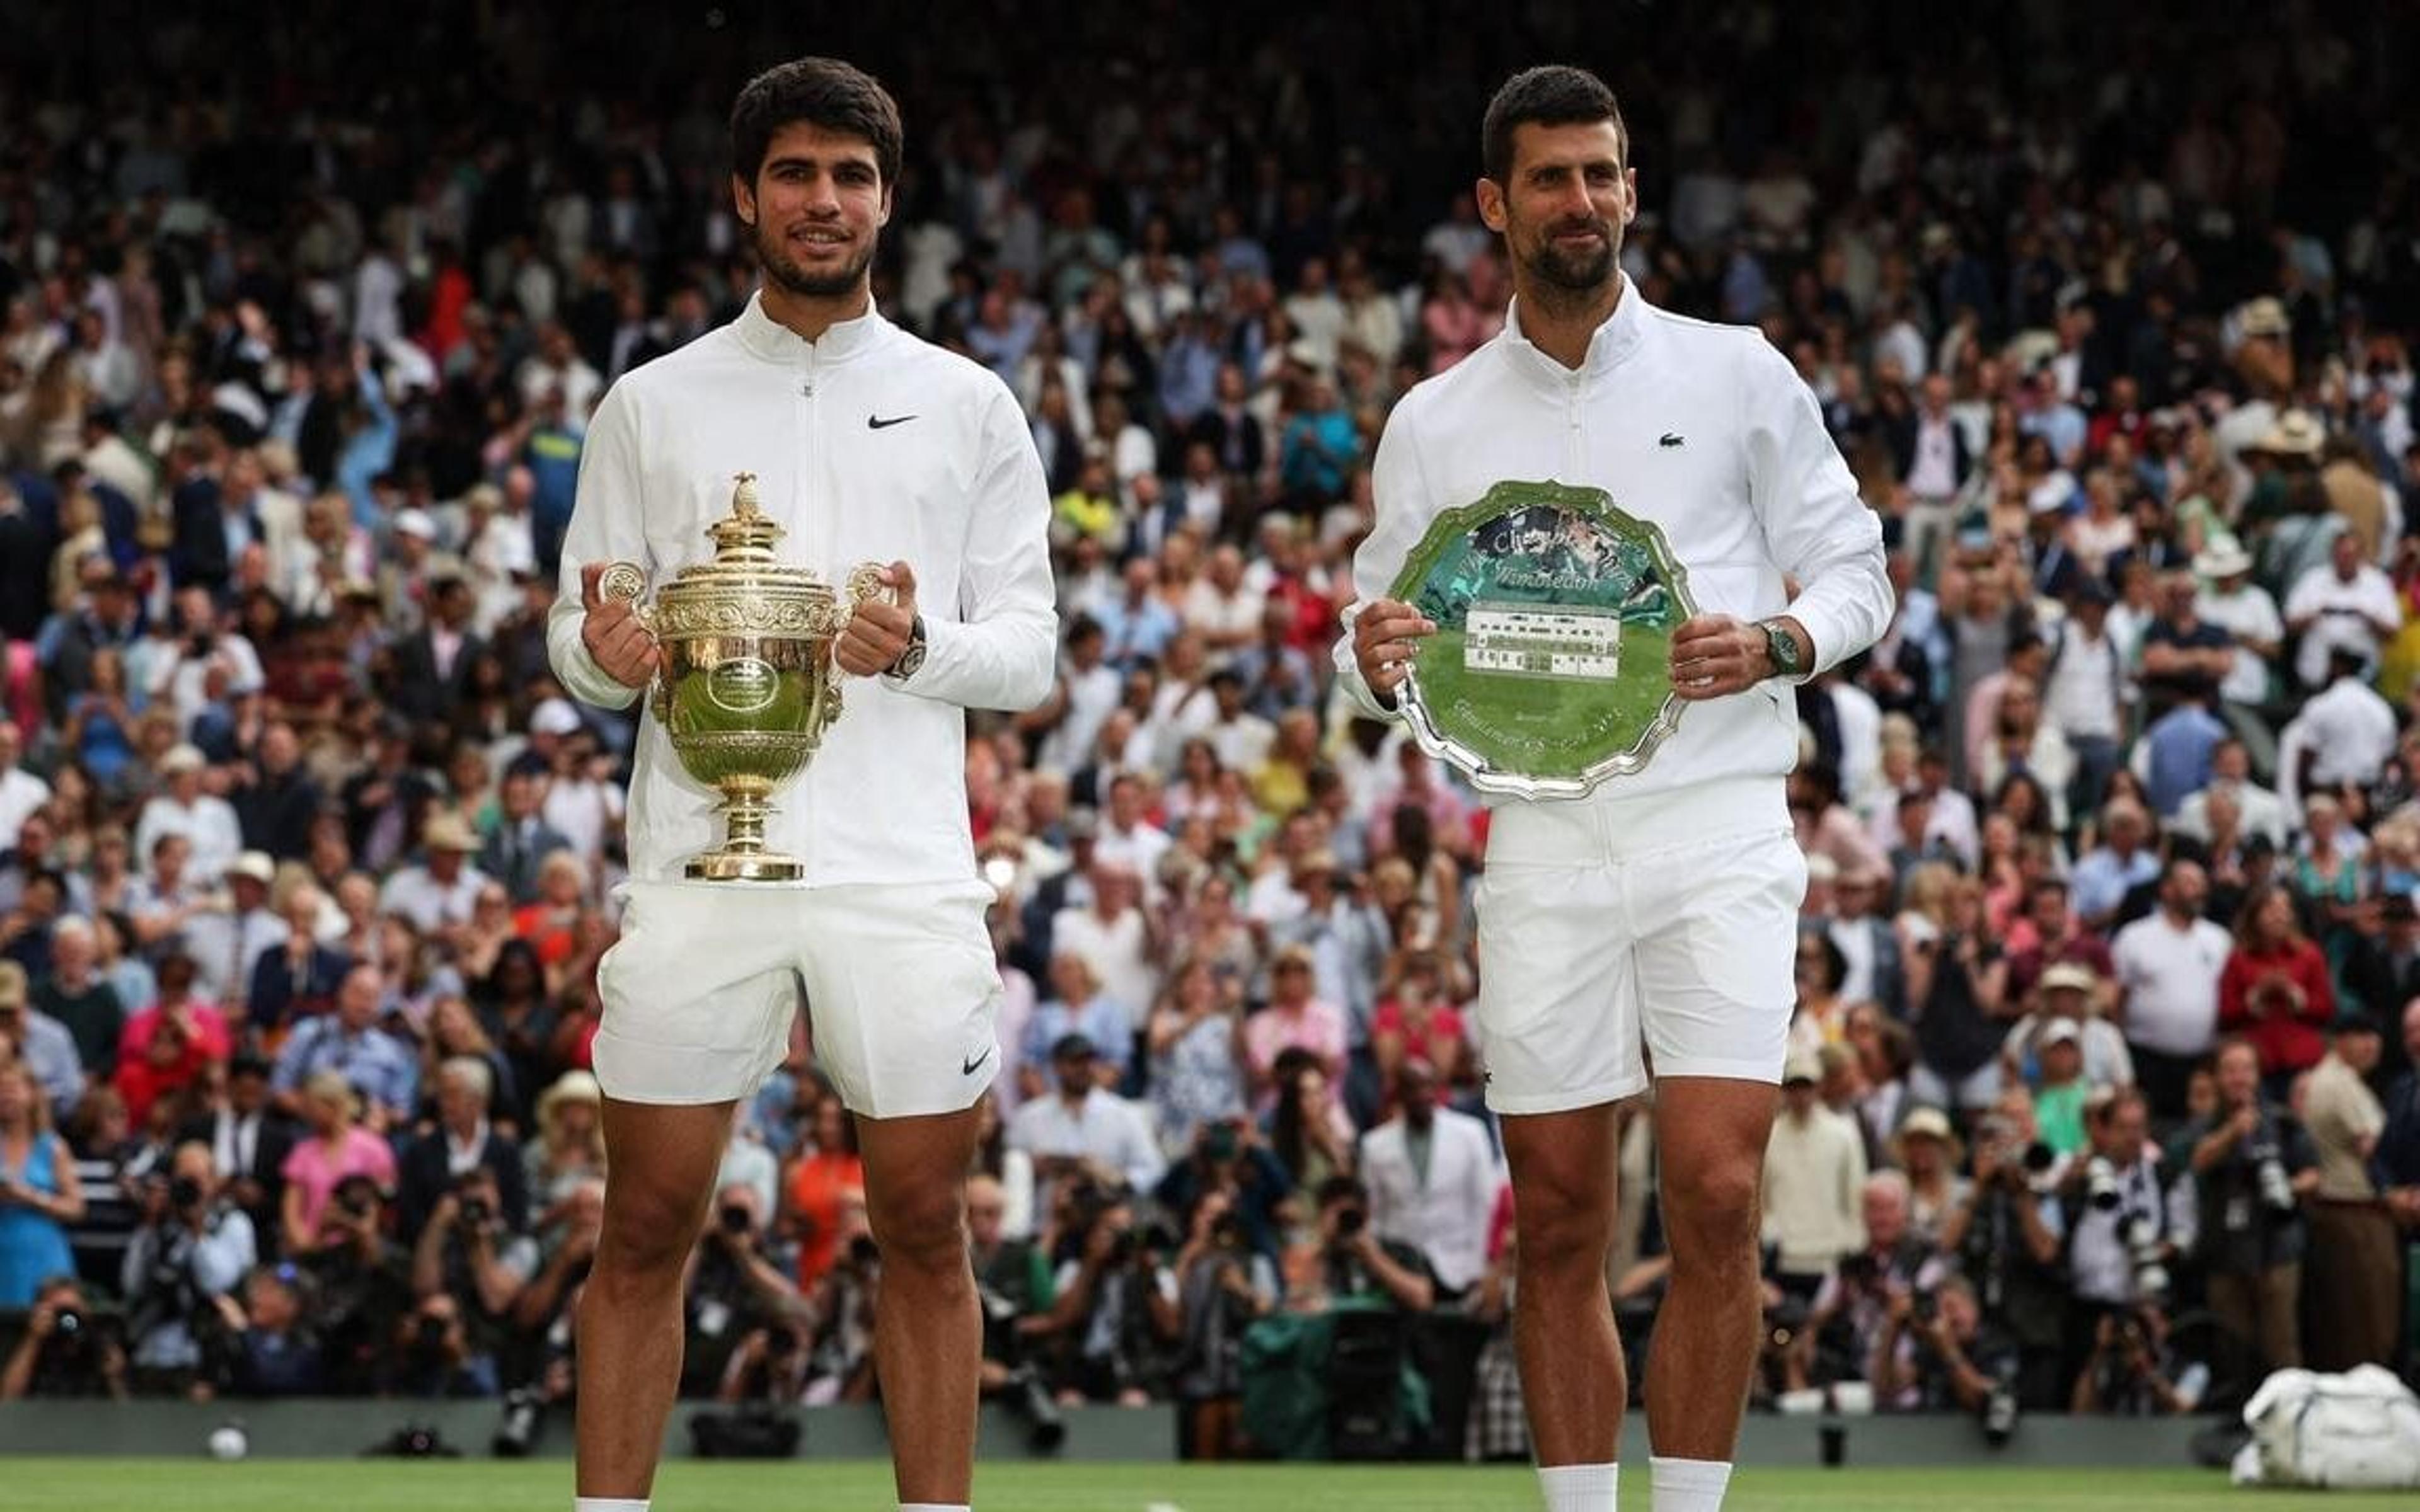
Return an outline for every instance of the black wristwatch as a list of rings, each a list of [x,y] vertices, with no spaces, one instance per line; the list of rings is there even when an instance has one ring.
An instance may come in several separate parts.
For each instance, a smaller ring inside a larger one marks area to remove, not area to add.
[[[924,623],[919,613],[912,619],[909,638],[907,645],[885,674],[893,680],[904,681],[913,676],[924,663],[927,652],[927,642]]]
[[[1797,638],[1779,620],[1766,620],[1758,625],[1765,636],[1768,656],[1776,675],[1785,677],[1797,676],[1806,670]]]

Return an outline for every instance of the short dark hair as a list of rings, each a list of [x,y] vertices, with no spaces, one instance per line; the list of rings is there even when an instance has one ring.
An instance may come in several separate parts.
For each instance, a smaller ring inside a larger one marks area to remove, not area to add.
[[[875,78],[841,59],[810,56],[781,64],[755,76],[739,91],[730,119],[734,172],[753,186],[776,131],[800,122],[861,137],[872,144],[883,185],[894,184],[902,169],[904,130],[895,101]]]
[[[1481,146],[1483,174],[1501,185],[1509,181],[1513,157],[1513,136],[1520,124],[1562,125],[1611,120],[1617,131],[1619,159],[1626,167],[1628,133],[1614,94],[1599,77],[1583,69],[1556,65],[1528,69],[1508,79],[1492,99],[1483,117]]]

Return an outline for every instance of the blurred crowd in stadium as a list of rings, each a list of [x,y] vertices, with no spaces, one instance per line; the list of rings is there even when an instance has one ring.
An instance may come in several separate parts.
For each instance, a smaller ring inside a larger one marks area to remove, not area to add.
[[[2289,4],[2256,28],[2044,2],[1948,28],[1913,6],[1635,8],[1614,54],[1647,206],[1622,254],[1636,289],[1674,310],[1761,326],[1799,366],[1888,532],[1900,612],[1875,651],[1798,691],[1807,755],[1792,797],[1810,861],[1794,1043],[1767,1184],[1772,1405],[2176,1412],[2238,1396],[2263,1366],[2412,1361],[2407,1249],[2420,1226],[2420,520],[2411,341],[2420,321],[2420,224],[2393,60],[2416,41],[2394,8]],[[572,704],[551,679],[542,639],[589,409],[616,377],[730,318],[752,289],[716,109],[737,78],[795,48],[746,6],[665,23],[530,5],[438,6],[393,19],[306,4],[243,28],[178,19],[99,42],[105,6],[0,60],[0,1393],[567,1395],[571,1315],[601,1211],[593,967],[614,935],[625,717]],[[1197,1450],[1233,1448],[1239,1402],[1321,1317],[1355,1316],[1354,1369],[1378,1397],[1407,1365],[1429,1389],[1357,1432],[1475,1458],[1525,1453],[1508,1334],[1510,1213],[1481,1093],[1469,912],[1488,816],[1446,770],[1330,695],[1330,655],[1388,403],[1500,329],[1506,274],[1467,198],[1479,100],[1517,64],[1596,54],[1598,8],[1407,7],[1401,24],[1257,4],[1013,19],[1004,7],[945,5],[923,37],[817,39],[881,71],[906,108],[909,153],[876,285],[892,317],[996,369],[1027,406],[1053,494],[1065,662],[1046,707],[972,725],[968,779],[1008,996],[994,1125],[969,1203],[993,1387],[1043,1418],[1055,1401],[1183,1401]],[[738,1119],[693,1278],[687,1390],[731,1400],[865,1399],[878,1283],[848,1119],[817,1080],[803,1024],[793,1057]],[[1613,1295],[1636,1343],[1662,1284],[1650,1119],[1630,1119]]]

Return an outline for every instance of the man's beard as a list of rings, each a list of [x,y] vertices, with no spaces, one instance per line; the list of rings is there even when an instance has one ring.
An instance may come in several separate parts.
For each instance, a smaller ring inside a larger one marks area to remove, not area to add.
[[[1614,276],[1619,252],[1619,237],[1611,223],[1603,220],[1588,223],[1588,228],[1596,232],[1602,239],[1593,249],[1583,252],[1567,252],[1555,239],[1562,231],[1581,229],[1578,225],[1564,225],[1544,235],[1525,263],[1526,270],[1544,286],[1575,296],[1600,292]]]
[[[874,253],[872,241],[862,244],[839,271],[828,274],[810,273],[789,255],[785,248],[786,236],[770,230],[760,222],[753,228],[754,245],[765,278],[790,296],[806,299],[837,299],[855,293],[864,282]]]

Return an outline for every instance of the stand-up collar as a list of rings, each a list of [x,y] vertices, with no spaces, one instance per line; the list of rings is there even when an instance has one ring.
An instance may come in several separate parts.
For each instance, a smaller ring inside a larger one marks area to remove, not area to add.
[[[813,360],[822,364],[847,361],[871,348],[892,328],[871,302],[865,315],[831,324],[818,340],[810,343],[765,313],[761,290],[752,296],[733,326],[742,343],[752,353],[768,361],[791,365]]]
[[[1507,348],[1517,362],[1545,377],[1567,379],[1576,377],[1595,378],[1618,366],[1639,347],[1644,335],[1646,309],[1642,294],[1625,274],[1618,274],[1624,287],[1612,312],[1592,333],[1581,368],[1571,369],[1532,343],[1522,330],[1517,297],[1508,304],[1505,331]]]

